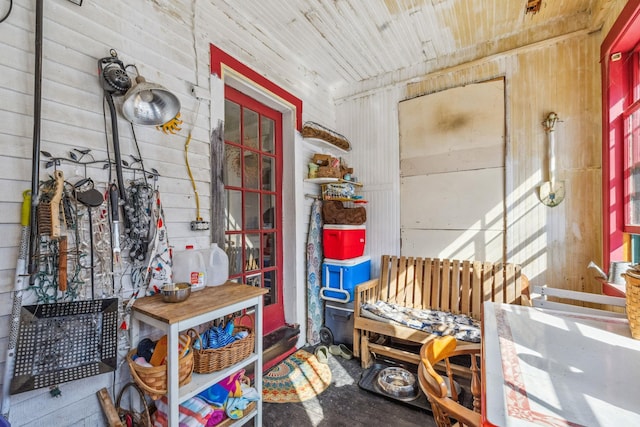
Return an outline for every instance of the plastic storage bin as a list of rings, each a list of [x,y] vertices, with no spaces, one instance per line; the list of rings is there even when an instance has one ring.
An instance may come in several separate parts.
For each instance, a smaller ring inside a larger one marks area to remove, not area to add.
[[[325,307],[325,326],[330,332],[333,339],[333,343],[338,344],[345,344],[351,346],[353,345],[354,319],[354,302],[342,303],[331,301],[327,301]]]
[[[359,257],[363,255],[366,241],[366,225],[324,225],[323,230],[323,243],[324,257],[329,259],[344,260]]]
[[[347,260],[325,259],[322,265],[322,286],[320,290],[320,294],[321,298],[329,301],[342,302],[352,302],[354,295],[354,290],[355,286],[370,279],[370,256],[363,256],[356,258]]]

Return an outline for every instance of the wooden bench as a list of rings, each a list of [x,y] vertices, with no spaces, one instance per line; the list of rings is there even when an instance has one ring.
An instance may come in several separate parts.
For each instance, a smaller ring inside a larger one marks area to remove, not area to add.
[[[373,342],[373,338],[383,336],[422,345],[434,335],[396,323],[383,322],[361,316],[360,308],[363,303],[374,303],[379,300],[414,308],[427,308],[459,314],[465,314],[477,320],[481,319],[482,302],[489,301],[528,305],[528,282],[519,265],[487,262],[390,256],[384,255],[381,262],[380,277],[358,285],[355,290],[354,301],[354,355],[361,358],[362,367],[367,368],[371,363],[370,352],[415,364],[419,362],[418,347],[416,352],[399,349],[392,346]]]

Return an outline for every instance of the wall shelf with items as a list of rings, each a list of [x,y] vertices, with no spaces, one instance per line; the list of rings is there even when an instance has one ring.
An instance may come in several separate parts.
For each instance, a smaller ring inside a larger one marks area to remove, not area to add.
[[[343,179],[337,178],[326,177],[322,177],[320,178],[307,178],[303,180],[306,182],[313,183],[323,185],[321,184],[340,183],[349,183],[359,187],[363,186],[363,184],[359,182],[348,181]]]
[[[305,141],[322,144],[339,150],[343,152],[347,152],[351,151],[351,145],[347,138],[340,134],[320,124],[310,121],[304,123],[301,133]]]
[[[133,347],[139,342],[141,322],[166,332],[168,353],[167,360],[167,385],[168,415],[169,425],[178,426],[178,408],[181,403],[243,368],[253,364],[255,372],[262,372],[262,335],[263,295],[268,292],[266,289],[228,282],[222,286],[207,287],[183,302],[179,303],[164,303],[159,295],[141,298],[134,303],[131,316],[131,340]],[[246,358],[221,370],[208,374],[193,373],[190,382],[179,388],[178,383],[178,339],[181,332],[243,310],[253,310],[255,315],[254,328],[254,352]],[[244,424],[255,418],[256,425],[262,425],[262,402],[258,401],[253,409],[246,411],[243,418],[232,421],[234,426]],[[260,395],[262,394],[262,376],[257,374],[254,378],[254,386]]]
[[[353,182],[338,178],[308,178],[303,181],[316,184],[321,185],[321,196],[322,200],[330,200],[346,202],[361,203],[366,203],[368,202],[355,194],[355,189],[363,186],[363,184],[359,182]]]
[[[350,151],[337,146],[325,140],[319,138],[307,137],[303,137],[304,141],[310,143],[313,147],[323,148],[327,147],[343,153],[349,153]]]

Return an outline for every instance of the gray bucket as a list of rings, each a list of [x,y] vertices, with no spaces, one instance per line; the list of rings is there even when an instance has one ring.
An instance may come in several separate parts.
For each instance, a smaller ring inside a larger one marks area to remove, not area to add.
[[[634,265],[630,262],[611,262],[608,276],[607,281],[614,284],[619,285],[625,285],[625,279],[622,275]]]

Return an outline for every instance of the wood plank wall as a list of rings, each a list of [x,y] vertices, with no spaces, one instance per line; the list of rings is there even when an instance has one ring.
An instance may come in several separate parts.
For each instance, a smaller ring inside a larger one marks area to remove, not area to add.
[[[588,261],[600,262],[602,257],[601,198],[601,106],[599,47],[614,18],[609,17],[603,30],[590,33],[583,31],[426,75],[422,78],[395,82],[375,91],[375,81],[362,84],[363,91],[338,100],[337,127],[349,135],[368,136],[363,143],[367,148],[360,151],[356,143],[353,162],[356,168],[364,170],[361,179],[368,184],[363,191],[367,199],[378,201],[368,205],[368,224],[392,223],[393,227],[383,226],[384,232],[369,233],[368,252],[374,261],[382,255],[400,253],[399,219],[388,209],[399,204],[398,188],[399,178],[396,168],[398,160],[397,101],[475,82],[504,77],[506,85],[507,167],[507,262],[521,264],[523,273],[534,283],[599,293],[599,285],[587,270]],[[566,183],[567,195],[563,203],[553,209],[540,204],[538,193],[540,184],[547,180],[547,140],[541,123],[550,111],[555,111],[563,121],[557,125],[556,150],[558,177]],[[621,9],[625,2],[618,2]]]

